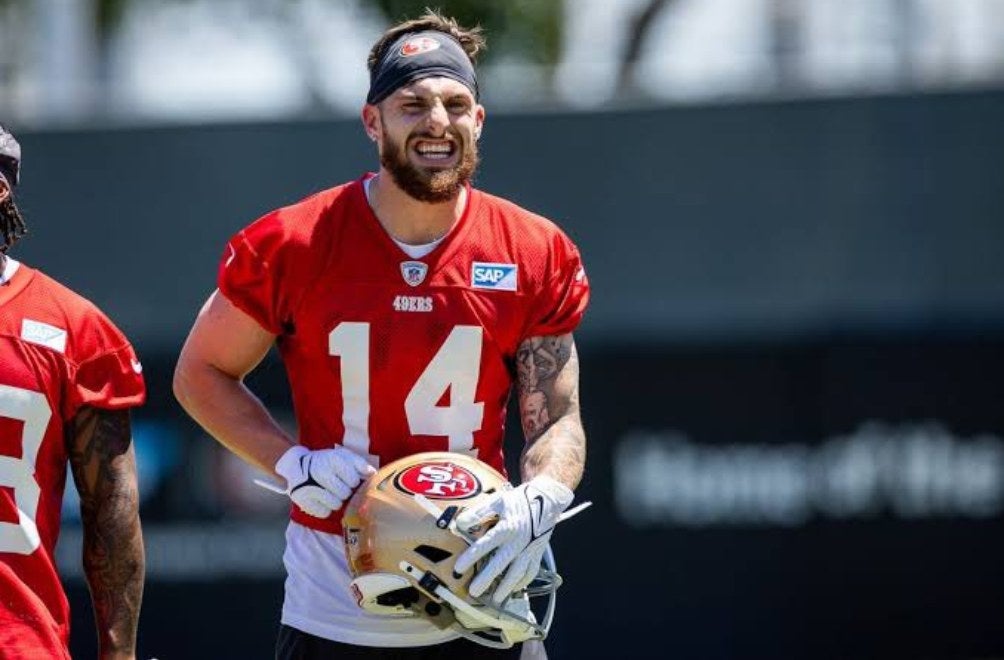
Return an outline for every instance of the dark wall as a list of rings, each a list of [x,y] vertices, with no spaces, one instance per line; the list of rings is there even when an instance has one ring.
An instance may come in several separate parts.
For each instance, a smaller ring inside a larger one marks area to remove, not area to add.
[[[582,336],[599,340],[626,335],[654,340],[745,334],[757,337],[825,330],[837,326],[887,326],[945,321],[1001,321],[1004,304],[1004,222],[1004,181],[999,173],[1004,151],[1004,92],[978,94],[879,98],[670,109],[605,114],[490,116],[483,139],[484,164],[479,185],[558,220],[582,247],[596,295]],[[33,232],[16,253],[83,289],[119,321],[145,352],[175,350],[213,282],[216,262],[229,235],[262,213],[375,167],[372,145],[354,120],[284,124],[77,131],[24,134],[23,205]]]
[[[1004,654],[1004,573],[998,560],[1004,550],[1004,410],[1004,339],[848,338],[752,345],[687,345],[661,351],[632,346],[593,355],[583,378],[583,400],[591,446],[589,474],[579,492],[597,503],[589,518],[571,521],[555,534],[568,579],[562,623],[553,642],[561,657],[714,658],[983,658]]]
[[[589,468],[579,494],[595,507],[561,526],[553,541],[566,580],[549,649],[553,658],[632,657],[990,657],[1004,655],[1003,553],[1004,477],[1004,178],[1004,92],[663,109],[603,114],[491,116],[485,132],[480,186],[557,219],[583,249],[595,295],[581,338],[583,411],[590,440]],[[144,501],[145,518],[159,544],[180,520],[209,531],[240,519],[281,535],[282,516],[258,516],[219,494],[221,453],[182,415],[168,393],[174,356],[212,281],[226,237],[259,214],[373,167],[372,147],[353,121],[211,127],[72,131],[24,134],[23,206],[33,232],[14,254],[65,280],[106,308],[144,354],[152,400],[138,416],[169,428],[179,460],[162,463],[158,484]],[[172,574],[153,556],[140,650],[157,658],[269,658],[281,593],[279,561],[250,574]],[[277,410],[289,412],[280,366],[270,359],[253,377],[252,386]],[[93,654],[84,587],[70,576],[79,657]],[[192,557],[211,557],[219,550],[203,537]]]

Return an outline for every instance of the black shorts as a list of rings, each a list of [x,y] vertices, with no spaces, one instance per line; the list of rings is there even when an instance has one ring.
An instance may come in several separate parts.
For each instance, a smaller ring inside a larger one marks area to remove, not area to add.
[[[385,660],[519,660],[522,646],[518,644],[508,649],[496,649],[483,646],[465,639],[460,639],[432,646],[386,648],[350,645],[329,640],[306,633],[286,625],[280,625],[275,656],[276,660],[315,660],[344,659]]]

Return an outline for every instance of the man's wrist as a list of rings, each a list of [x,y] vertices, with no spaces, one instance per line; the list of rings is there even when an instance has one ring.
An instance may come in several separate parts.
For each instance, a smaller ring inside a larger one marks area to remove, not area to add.
[[[559,506],[563,510],[569,506],[574,498],[574,492],[566,485],[546,474],[539,474],[526,483],[548,496],[551,501]]]
[[[275,464],[274,469],[275,473],[285,480],[287,488],[291,487],[290,481],[292,477],[299,475],[302,471],[300,463],[302,457],[311,451],[301,445],[293,445],[282,454]]]

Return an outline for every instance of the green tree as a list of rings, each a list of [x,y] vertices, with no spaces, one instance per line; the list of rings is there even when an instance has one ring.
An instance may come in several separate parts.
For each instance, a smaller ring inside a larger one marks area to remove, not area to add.
[[[106,41],[114,31],[121,19],[130,0],[95,0],[94,5],[95,18],[94,23],[98,36],[102,41]]]

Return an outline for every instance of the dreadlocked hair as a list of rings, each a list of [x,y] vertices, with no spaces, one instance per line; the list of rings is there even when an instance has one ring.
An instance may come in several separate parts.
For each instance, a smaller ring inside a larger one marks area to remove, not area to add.
[[[2,238],[2,242],[0,242],[0,252],[5,254],[18,238],[27,233],[27,228],[22,215],[14,202],[12,197],[8,197],[7,199],[0,203],[0,238]]]

